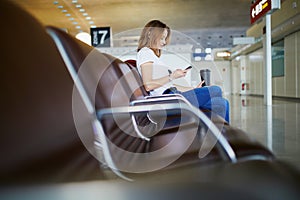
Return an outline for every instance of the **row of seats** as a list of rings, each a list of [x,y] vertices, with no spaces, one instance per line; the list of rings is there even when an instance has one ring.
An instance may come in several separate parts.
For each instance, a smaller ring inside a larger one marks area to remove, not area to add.
[[[167,96],[152,98],[144,91],[139,74],[133,66],[110,55],[103,53],[81,42],[56,27],[45,27],[25,11],[8,1],[1,1],[0,26],[5,27],[1,32],[1,93],[1,150],[0,177],[1,185],[13,185],[23,183],[58,183],[62,184],[76,181],[86,187],[85,181],[108,181],[107,171],[113,171],[117,176],[113,180],[133,180],[145,182],[159,180],[159,183],[172,180],[173,184],[185,182],[188,186],[199,187],[195,192],[204,190],[204,182],[219,186],[216,190],[224,194],[236,189],[268,199],[273,197],[265,188],[272,188],[280,198],[286,197],[286,191],[290,192],[287,199],[295,199],[299,194],[299,172],[292,167],[276,159],[272,152],[240,130],[231,126],[209,112],[202,112],[192,107],[178,96]],[[256,191],[252,186],[257,182],[260,188]],[[217,191],[209,189],[209,193],[213,194]]]
[[[200,123],[202,119],[195,119],[191,116],[181,117],[182,113],[169,115],[163,113],[165,110],[156,113],[157,123],[152,123],[147,117],[148,111],[141,110],[135,113],[135,119],[139,125],[148,119],[148,123],[143,126],[139,126],[137,131],[132,122],[131,114],[123,117],[117,116],[126,113],[112,114],[101,120],[101,125],[106,138],[118,148],[110,148],[108,152],[114,161],[125,168],[124,163],[127,160],[133,160],[136,155],[130,153],[130,158],[126,157],[126,153],[119,153],[119,148],[127,152],[138,153],[152,153],[162,149],[172,142],[176,136],[182,138],[178,140],[180,144],[173,144],[166,154],[154,158],[157,160],[168,160],[168,157],[181,158],[174,160],[174,164],[185,164],[196,163],[215,162],[226,159],[226,155],[222,155],[222,146],[216,140],[216,145],[212,144],[212,149],[202,150],[202,152],[208,151],[200,160],[199,155],[199,151],[207,142],[207,137],[208,127],[201,129],[204,125]],[[124,62],[110,55],[102,53],[71,37],[66,33],[54,27],[48,27],[47,30],[56,43],[58,48],[64,59],[71,74],[74,74],[74,80],[78,79],[82,85],[76,86],[82,89],[81,93],[86,93],[86,99],[90,99],[91,107],[95,106],[95,110],[90,113],[94,114],[98,110],[117,107],[127,107],[131,104],[143,106],[148,105],[152,105],[161,106],[170,103],[177,103],[181,102],[191,107],[191,111],[197,109],[175,96],[162,96],[159,98],[147,98],[147,93],[144,88],[139,74],[136,69],[132,64]],[[208,115],[223,133],[219,137],[225,136],[226,140],[232,148],[238,160],[257,159],[274,159],[274,155],[269,150],[250,138],[243,132],[230,126],[216,116]],[[145,135],[151,135],[149,142],[138,135],[139,130]],[[132,163],[129,164],[135,167],[146,161],[137,159],[135,165]],[[200,131],[204,131],[204,135],[199,133]],[[147,162],[151,162],[147,156]]]

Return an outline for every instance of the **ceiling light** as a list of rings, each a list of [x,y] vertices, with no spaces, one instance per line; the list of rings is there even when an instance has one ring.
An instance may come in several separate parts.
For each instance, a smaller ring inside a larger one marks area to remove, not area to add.
[[[216,56],[220,58],[226,58],[231,56],[231,53],[227,51],[223,51],[225,52],[217,52]]]
[[[83,13],[83,16],[88,16],[88,13]]]
[[[57,1],[54,1],[53,4],[56,5],[60,2]]]
[[[64,6],[61,5],[57,6],[57,8],[62,9],[63,7]]]
[[[65,16],[70,17],[71,15],[72,14],[69,13],[65,14]]]
[[[81,8],[83,6],[81,4],[77,4],[76,7],[77,8]]]
[[[98,26],[93,25],[89,27],[93,28],[96,28]]]
[[[76,0],[72,0],[73,5],[74,4],[78,3],[78,1]]]
[[[71,23],[75,24],[73,25],[77,25],[79,23],[75,21]]]
[[[64,10],[61,11],[64,13],[66,13],[68,11],[64,9]]]
[[[80,29],[80,33],[78,33],[75,37],[83,42],[84,42],[89,45],[91,46],[91,35],[88,33],[84,32],[81,30]]]
[[[89,24],[94,24],[94,21],[89,21]]]
[[[85,9],[79,9],[80,12],[85,12]]]
[[[74,28],[78,29],[81,29],[81,26],[77,26]]]
[[[87,16],[89,17],[84,18],[87,20],[91,20],[91,17]]]
[[[206,48],[205,51],[205,53],[210,54],[212,50],[211,48]]]
[[[73,21],[75,19],[72,17],[68,19],[71,21]]]

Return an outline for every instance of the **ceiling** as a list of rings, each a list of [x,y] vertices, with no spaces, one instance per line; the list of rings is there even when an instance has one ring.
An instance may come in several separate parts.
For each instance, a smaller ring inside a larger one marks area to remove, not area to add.
[[[232,46],[232,38],[245,36],[246,31],[250,26],[250,12],[251,0],[228,0],[224,1],[216,0],[10,0],[22,6],[36,17],[45,25],[52,25],[64,29],[73,36],[82,31],[90,33],[90,26],[103,27],[111,27],[113,37],[121,33],[125,33],[136,41],[139,34],[135,31],[130,31],[143,27],[150,19],[158,19],[166,23],[174,30],[184,34],[203,47],[220,48],[228,48]],[[179,44],[188,43],[186,39],[177,36],[171,41]],[[126,38],[118,45],[122,45],[130,44]]]

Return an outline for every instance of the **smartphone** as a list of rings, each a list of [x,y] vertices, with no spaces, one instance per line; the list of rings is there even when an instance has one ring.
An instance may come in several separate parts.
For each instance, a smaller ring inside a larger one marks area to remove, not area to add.
[[[185,70],[191,69],[193,67],[191,66],[187,66],[189,67],[185,68]]]
[[[202,87],[206,86],[206,82],[205,81],[203,77],[201,75],[201,81],[204,81],[204,84],[203,82]]]

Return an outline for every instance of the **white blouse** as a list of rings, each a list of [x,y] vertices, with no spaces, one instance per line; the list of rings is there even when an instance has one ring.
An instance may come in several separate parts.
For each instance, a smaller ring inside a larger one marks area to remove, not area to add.
[[[141,65],[148,62],[153,62],[152,79],[158,79],[169,75],[168,68],[160,59],[160,58],[156,56],[154,52],[150,48],[146,47],[143,47],[137,54],[137,65],[139,73],[142,75],[141,70]],[[172,82],[169,82],[164,85],[150,92],[151,95],[154,96],[161,95],[164,91],[172,86]]]

